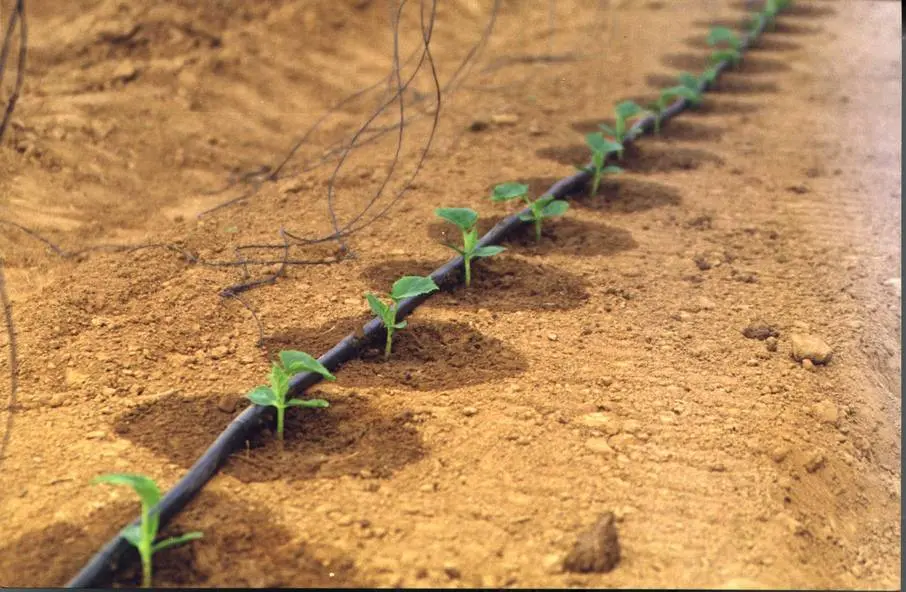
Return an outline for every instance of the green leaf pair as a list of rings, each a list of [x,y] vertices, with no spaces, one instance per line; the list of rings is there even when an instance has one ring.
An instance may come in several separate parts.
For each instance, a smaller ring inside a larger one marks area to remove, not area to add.
[[[467,208],[439,208],[435,210],[437,216],[455,225],[462,231],[463,245],[461,249],[453,245],[445,244],[463,257],[464,262],[466,287],[470,287],[471,279],[471,260],[475,258],[490,257],[503,252],[505,248],[498,246],[492,246],[478,247],[478,231],[476,227],[479,216],[474,210]]]
[[[592,152],[592,171],[593,177],[590,191],[590,195],[593,196],[597,194],[602,176],[606,174],[615,174],[624,171],[620,167],[612,165],[605,166],[608,155],[614,153],[621,154],[624,146],[620,143],[606,138],[599,132],[594,132],[586,135],[586,142]],[[576,167],[580,170],[587,170],[582,167]]]
[[[685,99],[690,105],[697,106],[702,102],[702,94],[699,88],[699,82],[697,78],[689,73],[684,72],[680,74],[680,84],[666,89],[662,90],[659,97],[656,102],[649,107],[656,115],[655,122],[655,133],[658,134],[660,129],[662,114],[672,102],[679,98]]]
[[[736,33],[726,27],[716,26],[710,29],[707,41],[709,45],[713,47],[723,44],[727,45],[727,48],[715,50],[711,55],[711,59],[712,63],[717,64],[724,61],[729,61],[734,67],[738,65],[742,57],[742,41]]]
[[[613,127],[603,124],[599,124],[599,128],[615,142],[620,144],[620,148],[617,152],[619,160],[623,159],[623,149],[622,145],[625,139],[629,129],[628,124],[629,120],[641,117],[645,115],[647,111],[633,101],[624,101],[616,105],[615,110],[615,122]]]
[[[371,309],[381,320],[386,330],[386,342],[384,355],[385,359],[389,359],[392,347],[392,338],[395,331],[405,328],[408,325],[406,321],[397,322],[396,317],[399,302],[407,298],[429,293],[440,289],[430,277],[414,276],[404,276],[396,281],[392,286],[390,296],[391,303],[387,304],[371,293],[366,293],[365,297]]]
[[[246,397],[257,405],[275,407],[277,415],[277,436],[279,440],[283,441],[285,410],[290,407],[319,408],[325,408],[330,405],[327,401],[320,399],[303,400],[294,398],[287,401],[286,396],[289,390],[289,382],[292,376],[304,372],[316,373],[331,381],[337,380],[320,362],[305,352],[288,350],[279,352],[280,363],[273,363],[269,377],[270,386],[260,386],[247,393]]]
[[[158,534],[159,524],[159,516],[157,512],[152,512],[152,508],[157,505],[161,498],[160,490],[154,481],[146,476],[134,474],[108,474],[95,477],[93,484],[102,483],[129,486],[137,493],[141,501],[141,521],[139,525],[129,525],[121,531],[122,536],[137,549],[140,555],[142,564],[142,587],[147,588],[152,586],[152,557],[156,552],[202,538],[203,534],[199,532],[190,532],[177,537],[171,537],[155,543]]]
[[[557,200],[551,195],[545,195],[533,202],[528,196],[528,185],[511,182],[496,185],[491,196],[493,202],[505,202],[520,198],[529,206],[530,212],[519,216],[520,220],[534,223],[536,241],[540,243],[543,219],[561,216],[568,210],[569,204],[563,200]]]

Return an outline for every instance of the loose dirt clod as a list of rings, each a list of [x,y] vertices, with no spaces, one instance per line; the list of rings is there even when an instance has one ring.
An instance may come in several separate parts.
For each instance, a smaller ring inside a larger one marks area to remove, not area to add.
[[[779,332],[775,328],[768,324],[763,322],[755,322],[744,328],[742,333],[746,338],[759,340],[763,341],[769,338],[775,338],[779,336]]]
[[[833,352],[832,348],[823,340],[815,336],[808,334],[791,334],[792,355],[795,360],[801,362],[807,359],[816,364],[827,364],[831,359]]]
[[[620,548],[614,514],[606,511],[593,526],[579,535],[573,548],[564,560],[564,570],[572,572],[587,573],[591,572],[606,573],[614,569],[620,560]]]

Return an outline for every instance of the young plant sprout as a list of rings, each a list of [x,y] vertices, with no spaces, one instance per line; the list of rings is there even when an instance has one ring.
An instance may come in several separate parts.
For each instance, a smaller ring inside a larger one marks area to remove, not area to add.
[[[337,380],[320,362],[305,352],[288,350],[279,352],[280,363],[273,362],[269,378],[270,386],[260,386],[249,392],[246,397],[257,405],[275,407],[277,416],[277,438],[282,441],[284,437],[284,422],[285,412],[288,407],[321,408],[329,407],[329,403],[321,399],[314,399],[304,400],[293,398],[287,401],[286,396],[289,389],[289,380],[294,376],[302,372],[311,372],[319,374],[329,381]]]
[[[655,115],[655,133],[659,135],[662,115],[669,105],[678,98],[684,98],[691,104],[696,105],[701,99],[701,94],[696,87],[694,90],[683,85],[679,85],[662,90],[658,99],[648,107]]]
[[[371,309],[381,320],[386,330],[387,335],[384,356],[385,360],[389,359],[392,346],[392,339],[394,332],[407,326],[407,321],[396,322],[396,317],[399,302],[404,299],[432,292],[440,289],[430,277],[414,276],[403,276],[392,285],[390,296],[391,304],[386,304],[371,293],[365,295]]]
[[[611,127],[604,124],[599,124],[599,128],[612,138],[616,142],[622,145],[617,154],[621,161],[623,157],[623,150],[622,146],[628,130],[627,124],[628,120],[644,115],[646,111],[633,101],[624,101],[615,106],[615,126]]]
[[[504,251],[504,247],[494,246],[477,247],[478,233],[476,226],[478,218],[478,213],[468,208],[439,208],[435,211],[437,216],[455,225],[462,231],[463,245],[461,249],[453,245],[445,244],[463,257],[464,262],[466,287],[470,287],[471,275],[471,260],[475,258],[490,257]]]
[[[543,219],[554,217],[561,216],[568,210],[569,204],[563,200],[556,200],[553,195],[545,195],[530,204],[530,213],[520,215],[519,219],[525,222],[533,222],[535,229],[536,241],[540,243],[541,237],[542,223]]]
[[[534,223],[536,240],[540,242],[542,222],[544,218],[554,217],[563,215],[568,210],[568,202],[561,200],[555,200],[553,196],[546,195],[533,202],[528,197],[528,185],[517,183],[506,183],[496,186],[491,197],[492,201],[499,202],[522,198],[530,208],[530,213],[520,215],[520,220]]]
[[[711,28],[707,41],[710,46],[716,46],[722,43],[728,45],[728,48],[715,50],[711,55],[711,59],[712,63],[717,64],[728,59],[734,67],[739,64],[742,56],[741,51],[742,42],[736,33],[725,27],[716,26]]]
[[[121,535],[138,550],[141,558],[142,568],[142,588],[149,588],[152,584],[152,557],[156,552],[202,538],[203,534],[199,532],[190,532],[177,537],[171,537],[155,543],[158,534],[159,522],[159,514],[151,512],[152,508],[157,505],[161,498],[160,490],[153,480],[143,475],[129,474],[107,474],[96,477],[93,481],[94,484],[101,483],[129,486],[137,493],[141,501],[141,521],[139,525],[129,525],[121,531]]]
[[[615,152],[619,154],[623,149],[622,144],[607,139],[599,132],[586,134],[586,141],[592,152],[592,170],[593,178],[590,192],[590,196],[596,195],[598,190],[601,178],[605,174],[612,174],[622,172],[622,168],[612,165],[604,166],[608,155]],[[579,167],[580,171],[586,169]]]
[[[701,79],[688,72],[682,72],[679,76],[680,86],[690,91],[690,96],[679,95],[688,100],[693,106],[697,106],[701,104],[703,98],[700,88]]]

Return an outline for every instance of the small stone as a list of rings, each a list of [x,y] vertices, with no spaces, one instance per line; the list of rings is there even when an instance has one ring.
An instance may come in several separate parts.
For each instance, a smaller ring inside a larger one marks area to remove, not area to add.
[[[698,300],[698,305],[701,310],[713,310],[716,306],[715,302],[701,295]]]
[[[815,364],[826,364],[832,359],[832,348],[820,338],[809,334],[798,333],[791,335],[792,356],[795,360],[800,362],[806,359],[810,360]]]
[[[747,338],[761,340],[763,341],[771,337],[775,338],[779,336],[778,332],[775,328],[768,324],[763,322],[754,322],[742,330],[742,334]]]
[[[839,418],[839,413],[837,408],[830,400],[822,400],[822,401],[813,405],[812,410],[813,413],[816,418],[823,423],[837,425]]]
[[[516,125],[519,121],[519,116],[515,114],[496,114],[491,117],[491,121],[495,124],[500,125]]]
[[[217,406],[219,410],[225,413],[229,414],[234,412],[237,406],[238,402],[235,396],[231,395],[223,395],[219,400]]]
[[[815,369],[815,365],[814,364],[811,360],[806,358],[802,360],[802,366],[805,370],[809,371],[813,371]]]
[[[468,407],[464,407],[462,410],[463,415],[467,417],[471,417],[477,414],[479,410],[475,407],[469,406]]]
[[[614,450],[608,443],[606,438],[602,437],[593,437],[586,440],[585,447],[589,450],[593,452],[608,455],[614,454]]]
[[[757,358],[751,358],[746,361],[746,365],[750,367],[757,367],[761,364]]]
[[[354,521],[352,517],[348,515],[342,514],[336,518],[336,524],[340,526],[350,526]]]
[[[106,437],[106,432],[102,430],[98,430],[87,433],[85,437],[88,439],[102,439]]]
[[[772,450],[770,455],[773,461],[777,463],[781,463],[788,455],[790,451],[789,447],[783,445],[776,447]]]
[[[636,434],[640,431],[641,427],[641,423],[636,420],[627,420],[623,422],[622,429],[625,432],[631,434]]]
[[[613,435],[619,433],[620,427],[619,422],[603,413],[595,412],[581,416],[579,420],[583,425],[600,430],[608,435]]]
[[[547,338],[551,341],[558,341],[558,337],[556,334],[552,333],[551,333],[547,335]]]
[[[563,562],[564,569],[571,572],[586,573],[592,572],[601,573],[606,573],[614,569],[620,560],[620,546],[615,517],[612,512],[607,512],[601,516],[595,524],[579,535],[572,549]]]
[[[102,390],[102,394],[109,397],[115,395],[117,391],[115,388],[111,387],[104,387]]]
[[[49,402],[48,400],[48,405],[53,408],[57,408],[63,405],[65,401],[65,396],[59,393],[57,393],[50,397]]]
[[[636,439],[632,434],[626,433],[619,433],[609,438],[608,442],[611,447],[617,450],[624,450],[626,447],[635,443]]]
[[[809,473],[814,473],[825,465],[826,458],[822,453],[818,451],[813,451],[806,460],[804,465],[806,469]]]
[[[419,489],[421,492],[428,493],[434,493],[437,489],[437,483],[426,483],[421,485]]]
[[[227,346],[222,345],[212,348],[209,353],[210,358],[215,359],[219,359],[224,357],[228,354],[229,350]]]
[[[535,136],[539,136],[545,133],[543,129],[539,126],[537,122],[533,122],[528,126],[528,131],[529,135]]]
[[[444,572],[448,578],[453,579],[458,579],[462,576],[460,569],[455,563],[451,562],[445,562],[443,568]]]
[[[767,351],[772,352],[776,352],[778,349],[778,339],[772,336],[765,339],[765,344]]]
[[[546,573],[551,575],[563,572],[563,557],[559,554],[547,554],[542,560],[542,566],[545,572]]]

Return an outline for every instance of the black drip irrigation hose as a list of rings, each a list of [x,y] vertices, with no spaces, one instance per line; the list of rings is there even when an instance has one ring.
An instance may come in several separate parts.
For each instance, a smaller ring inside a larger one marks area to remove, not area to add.
[[[235,418],[189,470],[151,511],[160,513],[160,525],[165,525],[200,491],[232,453],[239,448],[273,411],[271,407],[252,405]],[[132,546],[119,532],[67,583],[66,588],[94,588],[117,568],[117,563]],[[318,359],[332,373],[358,355],[364,347],[384,337],[385,331],[379,318],[374,318],[364,326],[363,336],[349,335]],[[496,245],[522,225],[530,223],[519,219],[523,215],[531,216],[531,208],[526,208],[520,212],[503,219],[480,239],[478,246]],[[590,163],[586,169],[555,183],[544,195],[551,195],[556,199],[562,199],[574,194],[586,186],[592,176]],[[439,286],[448,286],[462,282],[463,257],[459,256],[451,260],[429,275]],[[323,379],[318,373],[302,373],[291,379],[288,397],[297,396]],[[629,146],[642,134],[653,130],[657,116],[649,115],[635,123],[627,133],[622,144]],[[433,295],[425,294],[402,300],[398,306],[397,321],[404,319]],[[682,97],[661,113],[660,118],[662,123],[671,119],[690,107],[690,102]],[[763,32],[769,22],[762,20],[758,27],[743,39],[739,48],[740,53],[744,53]],[[726,59],[714,67],[715,79],[731,66]],[[713,84],[703,80],[699,84],[699,89],[703,94]],[[138,525],[142,519],[138,518],[130,524]]]

